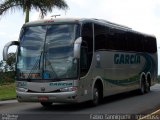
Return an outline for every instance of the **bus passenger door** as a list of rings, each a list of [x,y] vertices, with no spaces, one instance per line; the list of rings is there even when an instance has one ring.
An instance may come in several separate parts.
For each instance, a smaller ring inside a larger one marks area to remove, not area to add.
[[[82,40],[81,47],[80,64],[80,78],[79,85],[81,90],[80,91],[81,96],[84,96],[82,97],[81,97],[84,101],[89,100],[93,97],[91,96],[92,86],[93,79],[92,72],[94,70],[90,68],[92,68],[91,63],[92,65],[93,49],[93,24],[89,22],[90,23],[84,23],[82,26]]]

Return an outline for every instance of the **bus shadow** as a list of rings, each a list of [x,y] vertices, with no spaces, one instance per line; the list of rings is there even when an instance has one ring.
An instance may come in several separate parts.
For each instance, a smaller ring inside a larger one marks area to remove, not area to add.
[[[75,104],[54,104],[49,107],[43,107],[39,108],[42,110],[51,111],[67,111],[65,112],[69,111],[67,112],[76,111],[80,111],[85,109],[89,109],[94,107],[95,108],[106,104],[106,105],[110,103],[114,103],[114,102],[126,99],[136,96],[138,96],[141,94],[138,94],[137,90],[135,91],[127,92],[123,93],[110,96],[104,98],[100,104],[101,105],[95,106],[93,106],[89,103],[91,102],[86,102]]]
[[[107,104],[118,101],[130,98],[137,96],[141,95],[140,94],[138,90],[133,90],[135,91],[131,91],[118,94],[113,95],[106,97],[103,99],[101,104]]]

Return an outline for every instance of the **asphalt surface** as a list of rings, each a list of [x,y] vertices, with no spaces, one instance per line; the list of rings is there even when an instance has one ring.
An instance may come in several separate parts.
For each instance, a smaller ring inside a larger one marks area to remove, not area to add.
[[[103,103],[95,107],[91,107],[89,103],[88,102],[79,104],[63,104],[57,103],[47,108],[42,107],[41,104],[37,103],[19,103],[15,100],[4,101],[0,101],[0,120],[52,120],[96,120],[101,120],[122,119],[137,119],[140,115],[142,116],[152,112],[160,108],[160,83],[155,85],[151,87],[151,92],[147,94],[143,95],[141,95],[137,94],[137,91],[130,92],[112,96],[108,97],[106,97],[103,101]],[[156,117],[156,120],[160,119]]]

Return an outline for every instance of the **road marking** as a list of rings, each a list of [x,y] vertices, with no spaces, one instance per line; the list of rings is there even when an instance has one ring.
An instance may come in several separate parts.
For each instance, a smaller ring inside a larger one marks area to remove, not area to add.
[[[137,120],[145,120],[147,118],[151,117],[151,116],[156,114],[156,113],[160,112],[160,108],[159,110],[157,110],[154,112],[143,117]]]

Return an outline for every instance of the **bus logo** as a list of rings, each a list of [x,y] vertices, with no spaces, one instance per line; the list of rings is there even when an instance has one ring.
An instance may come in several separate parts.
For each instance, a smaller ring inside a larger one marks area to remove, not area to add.
[[[41,92],[45,92],[45,88],[43,86],[41,89]]]

